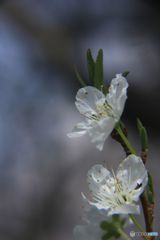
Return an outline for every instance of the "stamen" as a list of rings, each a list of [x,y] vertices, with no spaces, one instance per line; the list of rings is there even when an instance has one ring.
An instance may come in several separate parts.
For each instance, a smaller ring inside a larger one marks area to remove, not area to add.
[[[93,200],[97,203],[98,203],[105,207],[105,206],[110,208],[111,209],[115,209],[127,203],[125,202],[132,202],[133,196],[134,196],[134,192],[135,190],[129,192],[126,186],[124,186],[122,182],[118,179],[112,168],[112,173],[113,177],[106,179],[105,183],[96,191],[92,193]],[[129,178],[131,178],[131,175],[129,171]],[[130,183],[130,180],[129,181]],[[139,188],[139,185],[138,186]]]

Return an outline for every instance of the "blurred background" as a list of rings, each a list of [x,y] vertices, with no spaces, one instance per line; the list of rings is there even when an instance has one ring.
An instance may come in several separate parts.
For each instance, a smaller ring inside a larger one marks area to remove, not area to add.
[[[123,120],[128,127],[130,139],[139,151],[139,144],[138,135],[135,127],[137,116],[143,121],[148,130],[150,142],[150,148],[148,166],[155,180],[157,207],[155,214],[157,232],[160,222],[160,208],[158,208],[160,197],[159,187],[160,125],[159,105],[160,101],[160,28],[159,1],[149,0],[91,0],[31,0],[0,0],[0,7],[0,240],[72,240],[72,228],[80,222],[83,212],[82,208],[81,191],[88,192],[85,179],[88,169],[95,163],[105,162],[109,168],[116,168],[118,164],[125,156],[120,146],[110,138],[106,142],[103,152],[98,152],[88,137],[72,140],[65,136],[80,119],[80,116],[74,105],[75,95],[80,86],[75,76],[73,66],[76,65],[86,80],[87,76],[85,57],[86,51],[90,47],[95,57],[99,48],[103,48],[104,56],[105,79],[107,84],[118,73],[130,70],[128,80],[130,85]]]

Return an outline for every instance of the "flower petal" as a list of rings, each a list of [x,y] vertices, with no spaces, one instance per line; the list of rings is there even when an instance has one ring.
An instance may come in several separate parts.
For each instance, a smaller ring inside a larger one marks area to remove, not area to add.
[[[124,204],[126,205],[122,205],[116,208],[115,210],[111,209],[108,213],[108,215],[119,214],[138,214],[140,213],[140,209],[138,205],[134,204]]]
[[[121,75],[123,74],[118,74],[117,73],[116,78],[112,79],[109,89],[109,93],[107,94],[106,99],[107,103],[111,106],[116,115],[118,119],[116,120],[118,121],[123,111],[126,99],[127,99],[127,91],[128,85],[127,80]]]
[[[100,223],[103,221],[110,220],[111,218],[107,216],[107,212],[102,210],[100,210],[95,207],[90,205],[87,198],[85,197],[83,193],[82,194],[84,205],[84,211],[85,215],[82,219],[84,223],[83,225],[79,225],[74,228],[74,236],[75,240],[96,240],[101,239],[101,238],[104,233],[102,229],[100,227]]]
[[[105,101],[105,97],[103,93],[96,88],[91,86],[87,86],[87,87],[82,88],[77,92],[76,99],[76,103],[75,101],[76,106],[80,113],[87,116],[90,115],[96,114],[96,105],[99,101],[100,102],[103,104]]]
[[[86,122],[82,122],[78,123],[73,129],[72,132],[67,134],[67,135],[69,138],[73,138],[80,137],[86,134],[87,130],[89,127],[88,123]]]
[[[98,164],[96,165],[94,165],[88,172],[87,177],[87,181],[89,185],[89,190],[92,192],[96,192],[94,191],[98,192],[97,191],[100,187],[100,186],[105,184],[106,182],[106,177],[107,179],[111,177],[111,173],[105,168],[102,165]]]
[[[82,196],[84,200],[85,198],[87,202],[90,206],[90,207],[94,207],[98,209],[98,211],[102,211],[107,212],[109,208],[110,207],[105,205],[107,204],[103,204],[105,203],[100,201],[93,202],[86,198],[84,194],[82,192]],[[94,189],[93,195],[97,196],[96,195],[96,190]]]
[[[91,141],[96,144],[97,149],[99,149],[101,151],[103,148],[105,140],[106,140],[114,128],[116,122],[114,121],[116,120],[111,117],[107,117],[102,119],[98,122],[94,121],[93,123],[92,121],[92,127],[88,129],[88,132],[91,138]]]
[[[105,199],[108,195],[109,198],[113,193],[114,189],[112,189],[112,180],[114,181],[111,175],[110,171],[109,171],[101,165],[99,164],[95,165],[88,171],[87,177],[88,187],[92,195],[92,199],[95,200],[94,202],[89,200],[88,201],[89,204],[98,208],[99,209],[103,209],[108,210],[110,206],[106,204],[106,203]],[[103,200],[103,194],[105,197]]]
[[[139,196],[143,192],[145,187],[147,184],[148,180],[148,176],[147,171],[140,157],[137,156],[132,154],[133,155],[129,155],[119,166],[117,173],[117,178],[121,180],[123,184],[124,188],[128,188],[126,190],[130,191],[134,190],[134,201],[137,201]]]
[[[83,218],[84,222],[91,223],[89,222],[97,223],[102,221],[105,220],[107,215],[108,215],[108,211],[105,210],[107,209],[101,209],[101,210],[96,206],[92,204],[93,203],[89,201],[83,193],[80,194],[82,194],[83,204],[84,202],[83,208],[86,214],[85,218]]]

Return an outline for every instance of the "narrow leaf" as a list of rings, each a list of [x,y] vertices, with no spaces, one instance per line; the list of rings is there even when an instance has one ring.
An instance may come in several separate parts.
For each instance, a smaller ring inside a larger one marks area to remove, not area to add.
[[[144,126],[140,120],[140,119],[137,118],[137,127],[138,129],[141,142],[141,147],[144,152],[146,149],[148,149],[148,136],[146,128]]]
[[[137,127],[139,131],[140,134],[142,127],[143,129],[143,125],[139,118],[137,118]]]
[[[142,150],[144,150],[148,149],[148,137],[147,132],[144,126],[141,130],[141,140]]]
[[[124,129],[125,129],[125,125],[121,120],[119,123],[121,128]]]
[[[88,69],[89,79],[93,84],[94,81],[94,76],[95,64],[94,60],[92,56],[91,50],[89,48],[87,51],[87,65]]]
[[[96,60],[94,74],[94,86],[100,90],[101,90],[104,84],[103,73],[103,51],[101,48],[98,52],[98,54]]]
[[[78,80],[83,87],[86,86],[86,85],[80,74],[77,69],[75,65],[74,69],[76,76]]]

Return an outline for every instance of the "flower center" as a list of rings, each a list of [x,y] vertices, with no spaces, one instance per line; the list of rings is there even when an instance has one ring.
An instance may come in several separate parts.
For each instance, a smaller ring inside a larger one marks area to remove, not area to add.
[[[94,195],[94,199],[98,202],[100,202],[104,207],[108,207],[112,209],[115,209],[127,203],[125,202],[132,202],[133,194],[133,192],[128,192],[126,188],[125,190],[121,182],[117,179],[115,175],[110,179],[111,180],[106,181],[104,185],[100,187],[99,191]]]
[[[106,118],[108,116],[113,118],[117,118],[116,117],[111,106],[106,102],[105,103],[101,104],[103,103],[97,103],[96,106],[96,112],[91,115],[90,119],[98,121],[102,119],[102,118]]]
[[[97,114],[102,117],[104,117],[109,116],[114,117],[114,114],[111,106],[106,102],[102,104],[97,104],[96,106]]]

